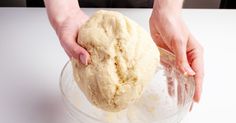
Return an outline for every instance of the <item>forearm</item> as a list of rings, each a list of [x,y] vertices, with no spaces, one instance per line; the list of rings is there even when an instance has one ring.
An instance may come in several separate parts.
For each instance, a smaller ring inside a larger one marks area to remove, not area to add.
[[[153,10],[160,14],[160,13],[163,14],[180,14],[181,12],[182,7],[183,3],[184,0],[154,0]]]
[[[78,12],[79,10],[80,12],[80,6],[79,8],[78,0],[44,0],[48,15],[50,22],[54,29],[62,23],[63,23],[64,20],[70,16],[72,16]]]

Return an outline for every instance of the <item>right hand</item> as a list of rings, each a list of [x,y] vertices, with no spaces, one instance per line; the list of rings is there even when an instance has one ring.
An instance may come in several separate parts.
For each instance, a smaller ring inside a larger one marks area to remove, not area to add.
[[[82,11],[79,9],[78,11],[69,13],[67,17],[60,22],[59,24],[55,25],[54,29],[55,29],[58,36],[61,44],[67,54],[70,58],[74,58],[81,62],[82,64],[87,65],[89,60],[90,55],[89,54],[86,50],[77,43],[77,39],[79,34],[79,28],[88,20],[88,16]]]
[[[159,47],[161,47],[175,54],[176,58],[176,63],[177,67],[183,74],[184,75],[189,75],[194,76],[195,80],[195,86],[196,84],[194,96],[193,98],[195,102],[199,102],[200,100],[202,88],[202,84],[204,75],[204,68],[203,63],[204,65],[203,56],[203,48],[200,44],[193,36],[188,29],[187,26],[184,22],[180,15],[180,13],[174,13],[174,14],[168,11],[163,11],[156,8],[157,10],[154,9],[152,14],[150,18],[150,27],[151,35],[153,39]]]

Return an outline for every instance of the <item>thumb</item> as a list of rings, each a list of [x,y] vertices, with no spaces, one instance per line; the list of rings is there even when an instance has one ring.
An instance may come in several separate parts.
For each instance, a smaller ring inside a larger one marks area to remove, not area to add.
[[[72,57],[80,61],[82,64],[87,65],[88,65],[89,57],[89,53],[82,47],[76,43],[75,42],[71,45],[71,49],[70,47],[71,51]]]
[[[190,66],[187,58],[187,50],[186,52],[187,43],[183,42],[185,41],[174,39],[176,40],[172,40],[172,49],[176,57],[176,63],[177,67],[180,71],[181,72],[185,75],[187,76],[188,75],[195,75],[195,73]]]
[[[67,38],[65,39],[67,40],[62,40],[62,45],[64,48],[66,52],[69,56],[70,58],[74,58],[82,63],[82,64],[87,65],[88,65],[88,60],[89,62],[90,57],[89,53],[82,47],[76,43],[75,39],[71,37]]]

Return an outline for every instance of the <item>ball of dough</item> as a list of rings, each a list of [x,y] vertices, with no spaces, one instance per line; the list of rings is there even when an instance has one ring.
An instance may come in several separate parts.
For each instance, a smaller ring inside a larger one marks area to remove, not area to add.
[[[148,33],[135,22],[118,12],[100,10],[93,15],[79,30],[78,44],[86,49],[90,55],[90,62],[87,66],[74,59],[72,61],[74,77],[78,85],[89,101],[96,106],[104,110],[115,112],[124,109],[139,98],[144,90],[146,85],[154,76],[156,69],[160,63],[159,60],[159,52],[157,47]]]

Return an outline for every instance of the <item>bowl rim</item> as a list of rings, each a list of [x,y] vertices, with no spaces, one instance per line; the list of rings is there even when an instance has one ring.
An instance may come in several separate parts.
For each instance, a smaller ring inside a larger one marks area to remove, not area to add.
[[[62,94],[63,98],[63,100],[66,104],[67,106],[69,102],[70,107],[71,105],[74,110],[75,108],[75,111],[80,113],[87,117],[92,119],[96,121],[98,121],[102,123],[103,121],[100,119],[93,116],[89,115],[78,108],[71,102],[69,98],[68,99],[65,93],[62,85],[63,81],[62,80],[63,74],[66,68],[71,62],[71,60],[68,60],[65,65],[64,65],[60,74],[59,80],[59,84],[60,90]],[[168,55],[169,58],[174,59],[175,59],[175,55],[165,49],[158,47],[158,48],[160,52],[160,56],[163,55]],[[158,120],[155,121],[162,121],[166,119],[170,119],[168,118],[173,117],[179,114],[179,113],[183,107],[182,108],[171,114]],[[184,105],[190,105],[188,104],[193,103],[193,99],[189,99],[187,103]],[[193,86],[195,87],[195,81],[193,78],[193,84],[194,84]],[[194,87],[192,98],[193,98],[194,93],[195,89]],[[192,78],[194,77],[192,76],[187,76]],[[73,117],[77,119],[77,118],[73,116]],[[69,112],[70,114],[72,113],[70,112]]]

